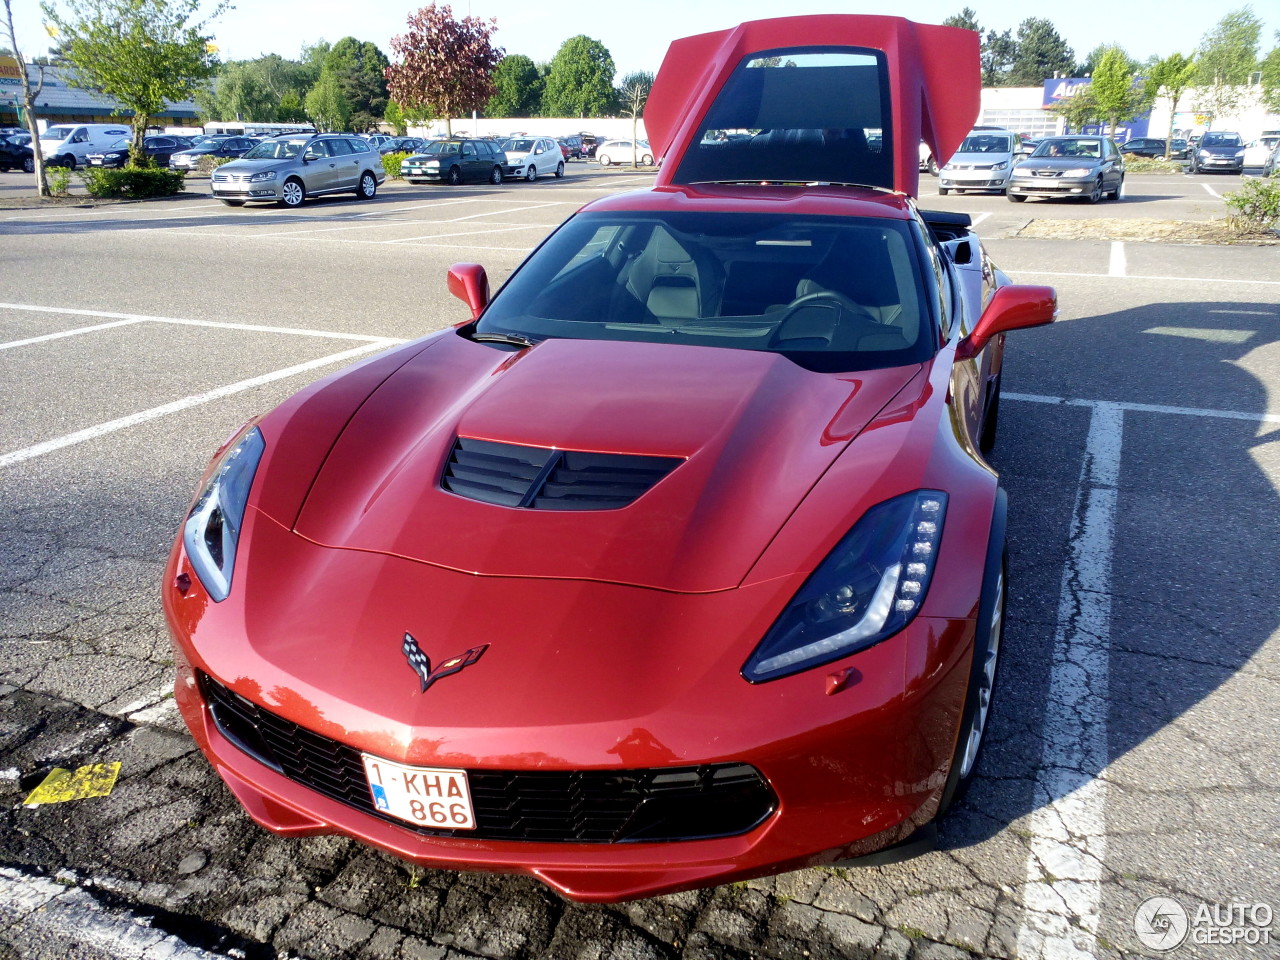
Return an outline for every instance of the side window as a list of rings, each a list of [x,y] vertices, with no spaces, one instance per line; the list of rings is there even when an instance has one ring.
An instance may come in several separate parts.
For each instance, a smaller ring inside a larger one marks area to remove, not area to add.
[[[470,142],[463,143],[462,155],[464,160],[470,159],[474,159],[477,157],[476,148],[474,144]]]
[[[352,141],[337,139],[328,141],[327,142],[332,156],[338,156],[351,155],[353,151]]]
[[[366,153],[370,152],[370,146],[368,142],[363,140],[356,140],[352,141],[347,141],[353,153]]]
[[[313,159],[319,159],[328,156],[328,152],[324,141],[315,141],[308,145],[304,153],[304,158]]]

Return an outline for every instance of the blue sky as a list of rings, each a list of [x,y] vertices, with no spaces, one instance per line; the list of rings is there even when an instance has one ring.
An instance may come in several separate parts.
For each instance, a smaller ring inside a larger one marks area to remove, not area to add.
[[[656,70],[670,41],[679,37],[730,27],[742,21],[777,16],[781,7],[789,14],[887,12],[885,3],[793,0],[783,5],[774,0],[641,0],[573,0],[550,3],[531,0],[463,0],[451,4],[455,16],[496,17],[499,25],[493,41],[511,53],[522,53],[538,61],[550,60],[565,39],[580,32],[599,40],[610,50],[620,74],[637,70]],[[1151,54],[1190,53],[1224,13],[1244,5],[1206,3],[1201,0],[1130,0],[1104,5],[1080,2],[1047,6],[1002,0],[900,0],[891,7],[894,14],[934,24],[970,5],[984,28],[1013,29],[1026,17],[1043,16],[1051,20],[1079,59],[1101,42],[1118,42],[1140,61]],[[212,27],[224,59],[245,59],[272,52],[296,58],[302,46],[323,39],[333,42],[348,34],[375,43],[390,55],[389,38],[404,31],[408,14],[422,4],[400,0],[306,0],[305,4],[272,0],[239,0],[238,6],[218,19]],[[42,52],[47,44],[36,0],[16,0],[14,13],[20,42],[26,51]],[[1264,23],[1262,53],[1275,46],[1280,17],[1274,0],[1250,5]]]

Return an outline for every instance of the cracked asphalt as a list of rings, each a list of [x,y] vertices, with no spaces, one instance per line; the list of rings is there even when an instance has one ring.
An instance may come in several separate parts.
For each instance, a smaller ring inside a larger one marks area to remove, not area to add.
[[[228,210],[199,195],[172,202],[45,210],[3,209],[14,175],[0,177],[0,373],[6,412],[0,438],[0,958],[228,957],[324,960],[427,958],[750,958],[1277,957],[1275,943],[1197,943],[1197,923],[1182,946],[1159,955],[1136,939],[1133,914],[1149,896],[1172,897],[1194,917],[1198,905],[1280,904],[1280,570],[1280,267],[1271,248],[1133,244],[1018,239],[1027,218],[1078,217],[1091,209],[970,197],[921,200],[973,213],[997,263],[1017,280],[1058,286],[1061,322],[1009,336],[996,465],[1010,494],[1010,596],[1000,687],[978,782],[940,829],[938,849],[902,863],[809,870],[614,906],[570,904],[529,878],[419,870],[342,838],[280,839],[252,824],[191,741],[172,707],[169,645],[159,605],[159,572],[207,455],[244,420],[340,365],[325,359],[380,338],[410,338],[465,318],[465,308],[444,291],[448,263],[478,259],[500,281],[550,228],[585,200],[645,181],[575,163],[564,181],[464,189],[390,187],[371,205],[338,198],[294,210]],[[1214,216],[1236,178],[1136,178],[1106,216]],[[22,801],[52,768],[119,760],[122,774],[110,796],[27,808]]]

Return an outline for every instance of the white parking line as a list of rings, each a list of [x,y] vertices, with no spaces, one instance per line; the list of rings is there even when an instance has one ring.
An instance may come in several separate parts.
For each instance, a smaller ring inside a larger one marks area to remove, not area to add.
[[[519,225],[521,226],[506,227],[449,233],[428,235],[417,237],[403,238],[379,241],[374,241],[381,244],[396,244],[413,243],[417,241],[433,241],[453,237],[465,237],[478,236],[499,233],[532,229],[537,225]]]
[[[1261,280],[1226,278],[1210,278],[1179,276],[1137,275],[1127,274],[1117,279],[1155,281],[1163,282],[1176,281],[1198,284],[1213,283],[1280,286],[1280,280]],[[1084,278],[1107,278],[1111,274],[1106,274],[1037,270],[1014,270],[1004,271],[1010,275],[1054,276]]]
[[[1018,934],[1018,955],[1026,960],[1065,960],[1096,955],[1106,840],[1105,827],[1106,781],[1098,777],[1107,764],[1107,726],[1111,600],[1111,567],[1124,412],[1118,404],[1094,403],[1071,529],[1069,553],[1064,569],[1043,729],[1042,763],[1036,775],[1027,878],[1023,891],[1024,919]]]
[[[5,350],[37,343],[79,335],[102,330],[134,324],[142,322],[140,318],[129,318],[102,324],[62,331],[15,341],[0,344],[0,350]]]
[[[1217,198],[1221,198],[1219,194],[1211,187],[1207,184],[1202,183],[1201,186],[1211,195]]]
[[[302,328],[282,327],[133,314],[72,308],[52,307],[39,305],[0,303],[0,310],[13,310],[117,319],[120,323],[89,327],[54,335],[0,345],[0,348],[83,332],[131,323],[148,322],[208,327],[266,333],[273,333],[386,344],[403,342],[382,337]]]
[[[345,351],[295,365],[132,414],[6,454],[0,455],[0,469],[115,432],[236,394],[250,389],[326,366],[346,361],[389,346],[388,342],[380,340]]]
[[[1126,412],[1138,412],[1206,418],[1241,420],[1263,423],[1280,423],[1280,414],[1257,413],[1203,408],[1193,408],[1126,402],[1114,402],[1109,405]],[[1046,404],[1096,408],[1098,401],[1005,392],[1000,397],[1008,400]]]
[[[1108,275],[1114,277],[1125,277],[1127,267],[1125,245],[1123,241],[1112,241],[1110,251],[1110,257]]]

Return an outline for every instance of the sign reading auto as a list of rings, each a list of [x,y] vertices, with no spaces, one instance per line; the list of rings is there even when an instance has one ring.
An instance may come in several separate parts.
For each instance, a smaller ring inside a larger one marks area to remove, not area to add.
[[[21,85],[21,75],[19,63],[16,59],[10,56],[0,56],[0,85]]]

